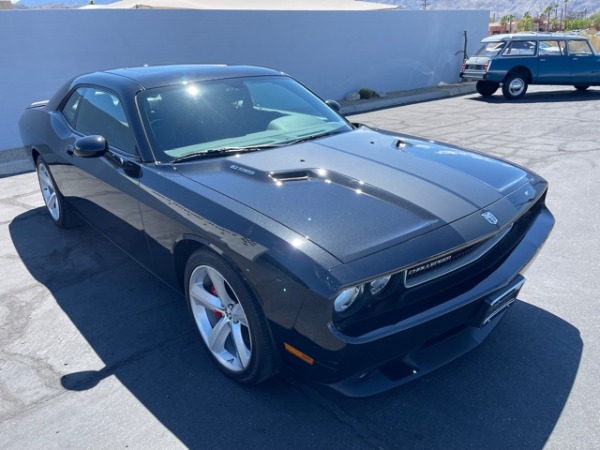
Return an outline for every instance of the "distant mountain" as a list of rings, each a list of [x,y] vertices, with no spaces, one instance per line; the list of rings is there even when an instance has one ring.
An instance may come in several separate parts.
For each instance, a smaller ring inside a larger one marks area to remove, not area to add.
[[[61,5],[65,7],[74,7],[83,6],[88,4],[88,0],[19,0],[19,5],[28,7],[33,8],[38,8],[50,5]],[[118,0],[94,0],[94,3],[99,4],[106,4],[113,3]]]
[[[498,22],[502,16],[509,15],[520,17],[527,12],[534,17],[538,17],[549,5],[558,4],[557,15],[559,19],[564,12],[565,0],[360,0],[376,3],[393,4],[405,9],[412,10],[424,9],[425,5],[427,10],[489,10],[491,15],[495,16]],[[600,0],[567,0],[567,16],[585,17],[595,12],[600,12]],[[74,7],[86,5],[88,0],[20,0],[19,5],[34,8],[53,6]],[[108,4],[117,0],[94,0],[96,4]]]
[[[425,4],[427,10],[489,10],[491,15],[495,15],[497,22],[503,16],[508,15],[512,15],[516,17],[520,17],[527,12],[533,17],[538,17],[548,6],[558,4],[557,14],[559,18],[564,14],[565,0],[363,0],[377,3],[394,4],[409,10],[420,9],[424,9]],[[600,0],[568,0],[566,4],[568,17],[574,16],[581,17],[588,16],[595,12],[600,12]],[[551,15],[554,17],[554,10]]]

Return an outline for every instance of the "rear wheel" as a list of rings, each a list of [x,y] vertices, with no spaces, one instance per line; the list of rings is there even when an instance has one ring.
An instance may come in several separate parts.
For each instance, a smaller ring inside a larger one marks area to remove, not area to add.
[[[503,83],[502,89],[504,97],[508,99],[516,99],[520,98],[524,96],[527,90],[528,86],[528,81],[527,76],[521,73],[514,73],[507,75]]]
[[[63,228],[70,227],[73,223],[71,210],[58,189],[47,165],[40,157],[36,164],[38,180],[43,199],[51,218],[56,225]]]
[[[212,251],[202,249],[192,254],[188,261],[185,274],[186,286],[186,296],[189,310],[203,343],[211,358],[226,375],[243,384],[256,384],[267,379],[276,373],[277,365],[277,356],[264,315],[260,306],[249,288],[237,271]]]
[[[579,91],[583,91],[587,90],[590,86],[588,85],[574,85],[575,88]]]
[[[485,81],[481,80],[476,82],[476,89],[479,94],[484,97],[489,97],[493,95],[497,90],[500,84],[495,82],[489,81]]]

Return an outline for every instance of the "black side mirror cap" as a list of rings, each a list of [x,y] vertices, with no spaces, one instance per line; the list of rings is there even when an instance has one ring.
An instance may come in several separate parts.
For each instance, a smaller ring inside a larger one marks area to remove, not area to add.
[[[105,154],[108,149],[108,144],[106,140],[103,136],[95,135],[91,135],[80,138],[76,140],[73,153],[78,157],[87,158],[99,157]]]
[[[337,101],[333,100],[326,100],[325,103],[331,108],[337,112],[340,113],[341,109],[341,106]]]

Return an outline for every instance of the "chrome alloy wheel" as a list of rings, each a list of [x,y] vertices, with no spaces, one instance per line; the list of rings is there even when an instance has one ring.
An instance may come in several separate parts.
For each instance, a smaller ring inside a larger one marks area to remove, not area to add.
[[[246,370],[250,363],[252,355],[252,344],[246,315],[238,297],[229,283],[219,271],[207,265],[200,265],[194,269],[189,278],[189,301],[193,317],[204,342],[214,357],[226,370],[237,373]]]
[[[509,84],[508,89],[512,97],[518,97],[523,93],[525,86],[524,80],[521,78],[515,78],[511,80]]]
[[[37,174],[41,192],[46,206],[52,218],[56,223],[60,222],[62,210],[61,209],[59,195],[52,179],[45,164],[40,161],[37,166]]]

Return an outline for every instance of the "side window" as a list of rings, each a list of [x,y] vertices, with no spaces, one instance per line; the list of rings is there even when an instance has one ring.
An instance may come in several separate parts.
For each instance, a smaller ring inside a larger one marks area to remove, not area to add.
[[[78,110],[76,117],[75,129],[80,132],[87,135],[100,135],[106,138],[109,145],[116,147],[130,154],[135,154],[135,148],[134,139],[128,124],[122,104],[117,96],[109,92],[96,88],[88,87],[85,91],[79,103]]]
[[[64,105],[61,111],[63,115],[71,126],[71,127],[75,128],[76,117],[77,113],[77,109],[83,96],[85,92],[85,88],[80,88],[73,92],[67,101]]]
[[[536,49],[536,41],[513,41],[508,45],[503,53],[504,56],[531,56],[535,55]]]
[[[539,43],[539,48],[538,52],[539,56],[559,56],[564,54],[564,41],[540,40]]]
[[[588,42],[583,40],[568,40],[568,50],[570,55],[585,56],[589,56],[593,54]]]

